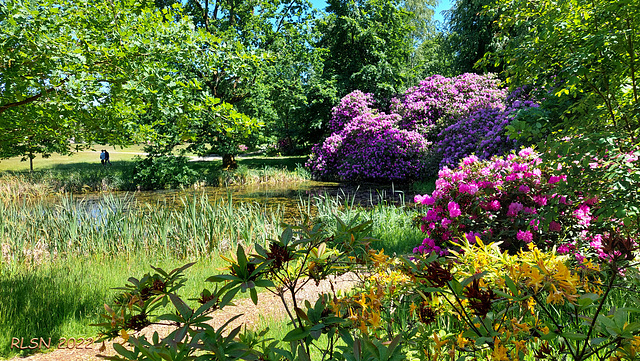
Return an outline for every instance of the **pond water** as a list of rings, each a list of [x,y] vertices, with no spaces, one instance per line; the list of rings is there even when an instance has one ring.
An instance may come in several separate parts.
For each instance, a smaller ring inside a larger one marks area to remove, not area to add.
[[[409,187],[400,187],[392,185],[362,184],[358,185],[310,181],[291,183],[246,185],[240,186],[218,187],[203,187],[196,189],[125,192],[116,192],[111,195],[120,198],[125,198],[138,205],[148,204],[152,206],[182,207],[182,200],[186,197],[206,195],[211,202],[216,201],[221,198],[229,199],[234,203],[256,203],[263,206],[284,209],[285,218],[292,218],[300,214],[299,209],[301,203],[312,203],[312,201],[328,197],[364,207],[371,207],[383,202],[387,204],[403,205],[407,202],[412,202],[416,191]],[[98,193],[87,193],[74,196],[74,200],[81,203],[93,212],[100,212],[100,204],[104,194]]]

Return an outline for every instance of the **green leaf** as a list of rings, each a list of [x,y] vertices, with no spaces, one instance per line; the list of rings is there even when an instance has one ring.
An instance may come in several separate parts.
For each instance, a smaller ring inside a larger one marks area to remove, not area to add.
[[[255,306],[258,302],[258,297],[257,292],[255,288],[251,288],[249,291],[250,293],[250,297]]]
[[[478,279],[480,279],[488,273],[487,271],[483,271],[483,272],[475,274],[467,278],[460,283],[463,289],[464,288],[469,284],[475,280]]]
[[[112,345],[115,351],[119,353],[121,355],[128,358],[129,360],[133,360],[136,359],[136,355],[132,352],[128,350],[118,343],[113,343],[113,345]]]
[[[585,335],[580,333],[568,332],[562,332],[564,333],[560,333],[559,335],[567,339],[574,340],[584,340],[588,337]]]
[[[306,329],[296,328],[286,334],[282,340],[285,342],[291,342],[300,340],[305,338],[310,335],[310,330]]]
[[[169,294],[169,296],[173,304],[176,308],[180,315],[185,319],[190,319],[193,313],[193,310],[187,306],[185,302],[175,294]]]

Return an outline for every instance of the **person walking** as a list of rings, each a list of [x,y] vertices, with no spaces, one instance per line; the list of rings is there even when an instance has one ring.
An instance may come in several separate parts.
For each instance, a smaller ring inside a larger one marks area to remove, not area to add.
[[[101,152],[100,157],[101,163],[104,167],[105,164],[105,162],[107,155],[105,154],[106,152],[106,150],[103,149]]]
[[[110,161],[110,156],[108,151],[104,150],[105,154],[105,165],[107,164],[111,166],[112,165]]]

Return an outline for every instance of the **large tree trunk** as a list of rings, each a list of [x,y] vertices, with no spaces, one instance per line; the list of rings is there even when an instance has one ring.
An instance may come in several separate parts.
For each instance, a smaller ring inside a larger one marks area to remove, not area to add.
[[[235,156],[231,154],[224,154],[223,157],[223,161],[222,168],[226,170],[233,170],[238,168],[237,163],[235,159]]]

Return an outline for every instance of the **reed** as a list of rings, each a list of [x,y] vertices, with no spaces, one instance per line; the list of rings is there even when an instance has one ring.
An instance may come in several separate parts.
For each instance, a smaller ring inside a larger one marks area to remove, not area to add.
[[[355,196],[342,193],[335,196],[322,195],[300,201],[300,209],[309,214],[314,214],[316,218],[327,224],[336,225],[336,216],[345,222],[368,221],[373,221],[372,237],[381,241],[371,245],[376,249],[384,249],[387,254],[405,254],[412,253],[413,248],[420,244],[425,237],[420,230],[413,226],[413,218],[416,214],[414,207],[406,204],[403,193],[395,192],[390,195],[384,194],[369,194],[369,201],[365,204],[357,204]]]
[[[274,184],[300,182],[312,179],[311,173],[300,164],[298,163],[294,170],[288,170],[285,166],[279,167],[269,166],[265,165],[257,168],[251,168],[241,163],[237,169],[232,171],[221,171],[219,176],[217,185],[222,186],[253,184]]]
[[[279,223],[284,211],[276,206],[268,208],[256,203],[233,204],[230,198],[210,201],[206,195],[196,195],[183,198],[179,207],[171,208],[158,203],[154,206],[137,204],[132,196],[119,197],[106,193],[100,198],[92,200],[77,200],[71,195],[58,195],[55,205],[43,199],[31,200],[24,199],[13,202],[0,202],[0,242],[3,264],[41,264],[72,255],[139,255],[171,257],[178,259],[207,255],[213,252],[233,248],[239,243],[252,244],[277,237],[281,230]]]

